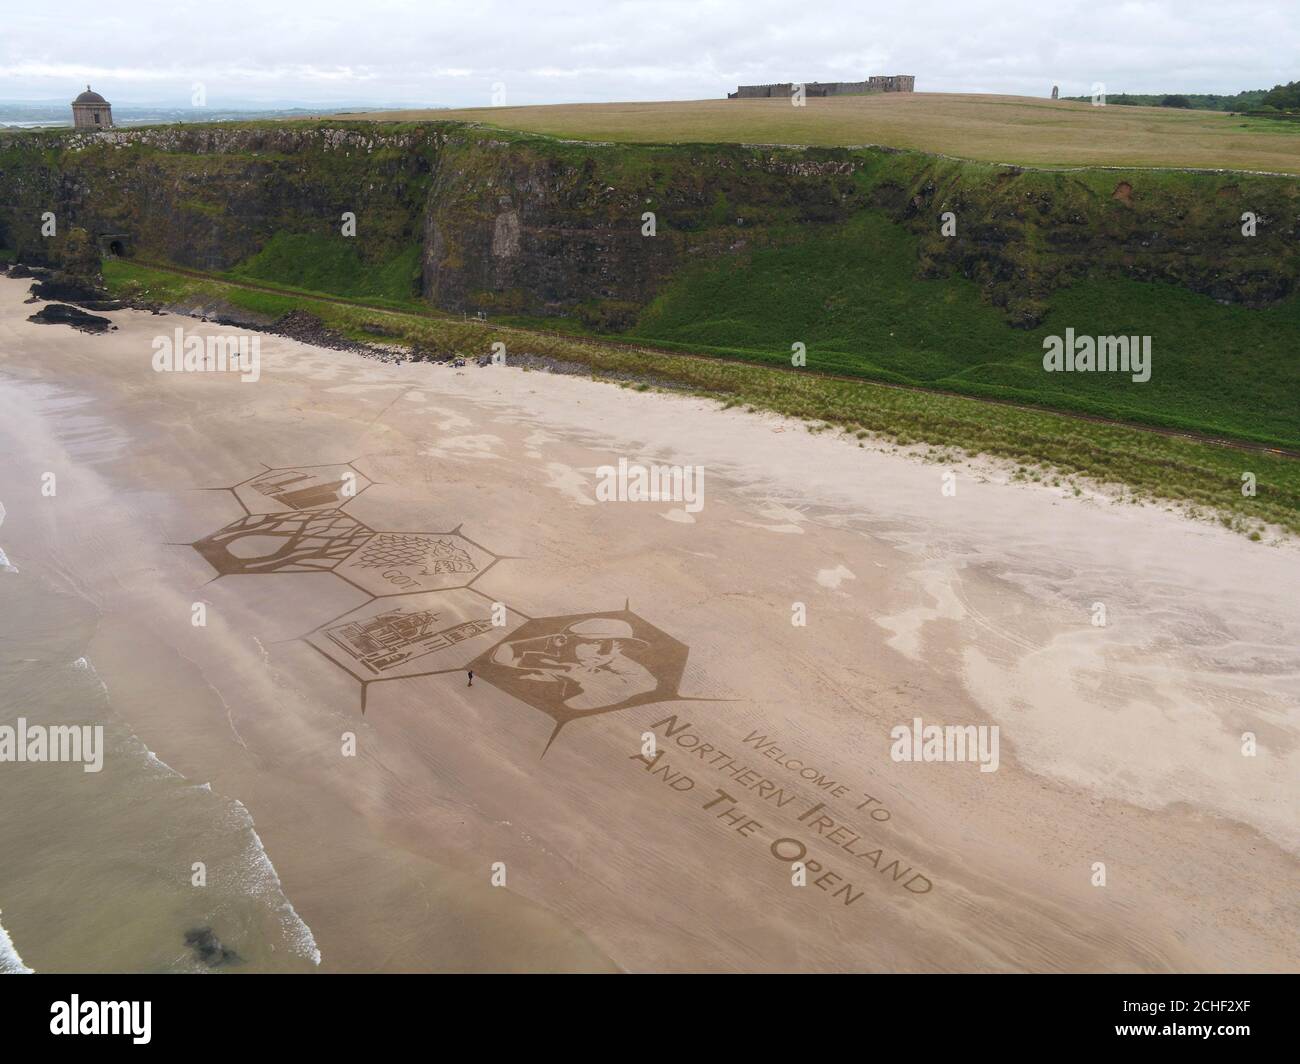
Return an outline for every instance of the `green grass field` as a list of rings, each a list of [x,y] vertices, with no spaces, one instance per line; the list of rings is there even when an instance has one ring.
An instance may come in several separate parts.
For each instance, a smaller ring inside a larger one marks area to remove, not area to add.
[[[376,121],[405,122],[424,120],[461,121],[578,140],[650,143],[733,143],[844,146],[878,144],[982,161],[1047,167],[1122,166],[1256,170],[1300,174],[1300,125],[1234,116],[1226,113],[1152,107],[1106,106],[1015,96],[918,93],[808,99],[802,108],[785,99],[717,100],[563,105],[369,113],[346,117]]]
[[[412,301],[419,275],[419,246],[413,245],[400,255],[375,267],[368,267],[361,259],[354,244],[316,234],[299,234],[279,232],[257,253],[227,273],[232,280],[265,281],[290,287],[400,305]]]
[[[112,290],[124,296],[166,303],[200,299],[223,302],[273,317],[304,308],[353,339],[374,340],[377,329],[393,341],[470,356],[490,353],[492,343],[501,339],[511,352],[537,354],[587,365],[594,375],[635,375],[717,399],[726,406],[742,405],[807,420],[811,432],[834,428],[860,438],[929,445],[932,461],[953,461],[960,453],[988,455],[1017,463],[1017,477],[1078,492],[1081,480],[1122,486],[1122,499],[1133,504],[1177,504],[1258,540],[1269,523],[1300,535],[1300,461],[1279,455],[1251,452],[1121,425],[1100,424],[1049,412],[998,405],[963,397],[889,387],[868,381],[844,381],[812,373],[610,346],[593,339],[542,334],[497,323],[484,324],[429,312],[420,314],[365,306],[328,297],[260,291],[215,278],[206,280],[117,260],[106,263],[105,276]],[[1242,472],[1254,473],[1258,483],[1257,496],[1241,495]]]
[[[1056,293],[1043,325],[1033,331],[1010,327],[999,310],[980,300],[976,283],[957,277],[926,281],[914,277],[915,237],[883,216],[874,213],[857,216],[848,225],[748,254],[744,261],[718,260],[683,270],[647,309],[627,337],[652,344],[789,366],[793,342],[805,343],[809,368],[955,391],[1300,449],[1300,361],[1295,357],[1300,329],[1300,298],[1263,310],[1224,305],[1172,285],[1117,279],[1089,280]],[[1153,375],[1144,384],[1118,373],[1045,373],[1042,367],[1044,337],[1063,334],[1067,326],[1087,335],[1151,335]]]

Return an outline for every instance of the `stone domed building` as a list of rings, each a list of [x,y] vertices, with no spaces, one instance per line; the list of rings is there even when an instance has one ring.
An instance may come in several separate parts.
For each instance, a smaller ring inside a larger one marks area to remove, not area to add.
[[[100,94],[92,92],[89,85],[72,103],[74,129],[98,130],[112,127],[111,106]]]

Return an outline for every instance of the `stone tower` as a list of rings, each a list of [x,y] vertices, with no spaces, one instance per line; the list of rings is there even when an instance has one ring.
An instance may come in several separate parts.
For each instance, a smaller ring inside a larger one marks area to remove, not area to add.
[[[92,91],[87,84],[87,89],[73,101],[72,106],[75,129],[96,130],[106,129],[112,126],[111,105],[100,95]]]

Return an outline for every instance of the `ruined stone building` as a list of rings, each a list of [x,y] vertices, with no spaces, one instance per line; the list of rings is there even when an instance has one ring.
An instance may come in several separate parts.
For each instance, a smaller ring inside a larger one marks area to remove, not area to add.
[[[915,75],[876,75],[869,78],[867,83],[869,91],[894,92],[913,92],[915,84]]]
[[[74,125],[76,129],[94,130],[105,129],[112,126],[111,105],[99,94],[92,91],[89,85],[72,103]]]
[[[879,92],[914,92],[914,75],[877,75],[858,82],[803,83],[804,97],[821,97],[843,95],[855,95]],[[736,92],[728,94],[728,99],[752,98],[788,97],[793,94],[796,83],[777,83],[765,85],[739,86]]]

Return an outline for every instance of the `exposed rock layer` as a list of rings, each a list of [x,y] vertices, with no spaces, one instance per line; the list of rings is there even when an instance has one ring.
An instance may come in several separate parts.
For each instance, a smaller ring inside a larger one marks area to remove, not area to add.
[[[594,328],[624,329],[680,268],[698,259],[737,254],[766,243],[796,240],[867,210],[881,210],[918,236],[917,276],[937,276],[956,271],[981,283],[984,296],[1020,325],[1040,321],[1052,290],[1091,275],[1169,281],[1224,301],[1264,307],[1293,293],[1300,266],[1300,182],[1289,178],[1238,174],[1141,171],[1026,171],[879,149],[787,148],[728,145],[588,145],[500,133],[450,123],[390,126],[345,122],[337,125],[257,124],[0,135],[0,241],[27,263],[51,265],[58,253],[40,231],[45,211],[134,257],[217,272],[245,263],[280,233],[310,234],[321,240],[352,240],[361,270],[381,268],[407,254],[417,263],[410,290],[444,310],[575,316]],[[955,217],[956,236],[941,235],[944,212]],[[1257,218],[1254,237],[1241,232],[1246,211]],[[356,217],[356,237],[342,235],[347,213]]]

